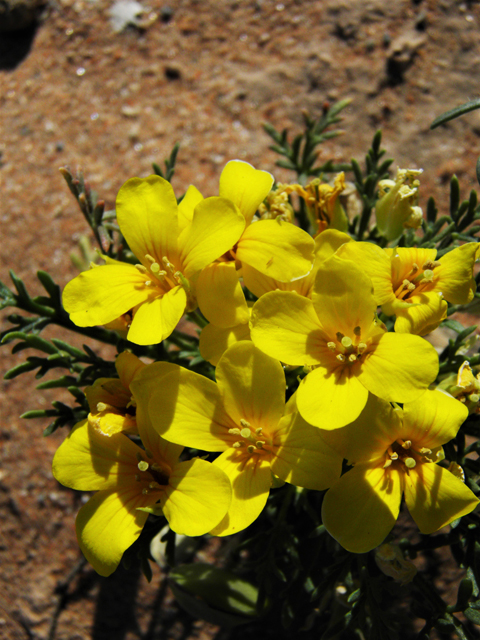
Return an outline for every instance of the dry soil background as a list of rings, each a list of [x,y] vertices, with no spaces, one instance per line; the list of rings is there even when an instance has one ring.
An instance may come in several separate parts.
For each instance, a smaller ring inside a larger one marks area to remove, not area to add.
[[[128,177],[149,175],[152,161],[162,161],[177,141],[182,143],[173,187],[181,194],[192,181],[207,195],[216,195],[218,176],[227,159],[242,158],[287,180],[289,175],[274,169],[275,158],[261,124],[264,120],[297,132],[301,123],[300,110],[318,115],[325,101],[352,97],[343,125],[348,134],[327,144],[323,156],[340,162],[364,154],[376,128],[383,128],[385,146],[400,167],[423,167],[421,205],[432,192],[446,209],[448,180],[454,172],[460,177],[463,197],[475,184],[475,163],[480,151],[480,116],[478,112],[430,133],[429,123],[442,112],[478,95],[480,72],[480,8],[477,2],[446,0],[320,0],[180,0],[169,5],[145,0],[141,27],[114,32],[109,18],[113,0],[50,0],[36,30],[13,34],[0,33],[0,160],[1,280],[7,281],[9,267],[24,279],[31,291],[39,293],[34,273],[39,269],[48,270],[62,287],[76,273],[69,256],[87,229],[57,169],[63,165],[82,166],[92,186],[112,208],[117,190]],[[26,409],[48,406],[54,395],[36,392],[32,375],[1,383],[0,478],[0,638],[47,638],[59,596],[57,586],[80,559],[74,533],[74,515],[80,503],[73,493],[60,487],[51,477],[51,458],[64,433],[42,440],[42,423],[18,419]],[[86,566],[71,585],[56,627],[57,640],[211,637],[217,630],[178,614],[157,568],[150,586],[135,572],[120,571],[108,579],[100,579]],[[22,353],[12,357],[3,347],[1,371],[22,361]]]

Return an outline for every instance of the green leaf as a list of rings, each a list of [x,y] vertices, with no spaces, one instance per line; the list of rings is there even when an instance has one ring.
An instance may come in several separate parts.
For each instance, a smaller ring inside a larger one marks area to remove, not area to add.
[[[472,622],[477,625],[480,625],[480,611],[476,609],[470,607],[464,610],[464,614],[468,620]]]
[[[474,110],[480,108],[480,99],[475,99],[452,109],[444,113],[435,119],[431,125],[429,129],[434,129],[439,126],[469,112]]]
[[[38,367],[38,364],[30,361],[25,362],[20,364],[14,367],[5,373],[4,378],[6,380],[10,380],[26,372],[32,371]]]

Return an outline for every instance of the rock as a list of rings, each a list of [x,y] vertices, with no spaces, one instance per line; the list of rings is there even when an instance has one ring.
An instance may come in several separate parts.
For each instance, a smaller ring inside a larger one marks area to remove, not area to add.
[[[141,22],[142,16],[145,11],[144,7],[140,3],[133,0],[119,0],[113,4],[109,12],[110,14],[110,21],[113,31],[118,32],[116,33],[123,31],[128,26],[139,26]]]
[[[20,30],[27,28],[35,22],[38,14],[39,8],[42,4],[41,0],[0,0],[0,32]]]

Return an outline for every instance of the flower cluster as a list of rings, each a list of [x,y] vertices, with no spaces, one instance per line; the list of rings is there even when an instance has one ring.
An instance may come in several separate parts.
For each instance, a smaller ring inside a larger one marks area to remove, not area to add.
[[[271,489],[286,483],[325,494],[321,516],[327,531],[346,549],[360,554],[380,545],[390,533],[399,515],[402,497],[421,532],[430,533],[473,511],[479,501],[458,473],[445,468],[443,445],[454,438],[469,413],[466,404],[434,387],[439,371],[437,351],[424,337],[446,318],[448,303],[467,304],[476,292],[473,271],[479,245],[470,241],[438,257],[436,249],[388,247],[357,241],[348,234],[348,217],[339,200],[346,183],[341,173],[330,186],[318,179],[307,185],[281,185],[273,191],[273,176],[244,162],[230,161],[221,174],[218,196],[206,198],[192,185],[178,205],[170,183],[158,176],[130,179],[119,191],[116,210],[119,227],[134,257],[132,263],[105,258],[105,264],[80,274],[65,287],[62,301],[73,322],[82,327],[122,322],[133,345],[153,345],[170,338],[184,314],[206,319],[200,337],[199,352],[209,364],[200,373],[168,361],[145,363],[126,350],[116,358],[118,378],[101,378],[85,391],[91,413],[76,426],[54,456],[53,473],[60,482],[75,489],[97,492],[77,515],[77,535],[84,554],[99,573],[108,576],[140,533],[149,514],[164,515],[173,531],[189,535],[229,535],[247,528],[263,511]],[[379,186],[378,227],[386,240],[394,240],[419,217],[417,172],[404,171]],[[304,200],[314,237],[296,225],[290,193]],[[476,399],[479,382],[470,374],[457,386]],[[189,458],[190,449],[214,455]]]

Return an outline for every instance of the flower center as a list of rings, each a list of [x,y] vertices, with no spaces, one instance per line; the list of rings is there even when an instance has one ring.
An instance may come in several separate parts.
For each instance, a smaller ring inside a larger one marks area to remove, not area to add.
[[[192,293],[189,280],[184,275],[165,255],[161,258],[161,264],[154,259],[151,255],[145,254],[145,260],[151,264],[148,268],[141,264],[134,265],[140,273],[145,276],[143,286],[147,288],[150,287],[154,289],[160,290],[162,295],[179,285],[184,289],[187,295],[187,311],[192,311],[198,306]]]
[[[327,344],[328,349],[335,355],[337,361],[348,365],[352,365],[356,362],[361,361],[368,348],[368,344],[361,339],[361,328],[358,326],[353,329],[353,338],[347,336],[340,332],[336,332],[336,341],[329,341]]]
[[[424,447],[417,449],[413,445],[411,440],[404,440],[399,438],[387,448],[385,455],[386,459],[383,468],[386,469],[390,467],[401,469],[409,475],[410,470],[415,468],[417,464],[433,462],[437,462],[442,459],[443,453],[442,446],[431,449]]]
[[[264,455],[272,451],[272,442],[270,438],[263,433],[263,428],[261,427],[254,429],[250,423],[244,419],[240,419],[240,428],[232,428],[228,429],[228,434],[232,436],[233,443],[230,446],[242,453],[250,454]]]
[[[169,481],[169,477],[170,469],[165,465],[163,466],[156,462],[149,462],[145,460],[143,454],[137,451],[138,469],[140,473],[135,475],[135,479],[139,482],[146,483],[146,485],[142,490],[142,494],[145,495],[162,489],[168,485]],[[152,458],[151,452],[145,451],[147,457]]]
[[[413,263],[410,271],[400,284],[397,287],[394,293],[397,299],[408,301],[411,296],[419,294],[419,293],[431,290],[434,279],[434,269],[440,266],[440,262],[428,260],[423,264],[421,270],[416,263]]]

